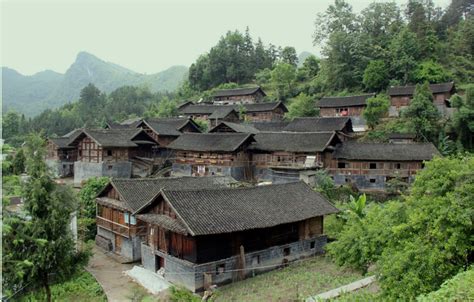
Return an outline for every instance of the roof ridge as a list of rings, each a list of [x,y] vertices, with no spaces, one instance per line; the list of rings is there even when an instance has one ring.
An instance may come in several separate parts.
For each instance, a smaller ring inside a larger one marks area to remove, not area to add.
[[[277,184],[273,184],[248,187],[241,187],[233,188],[229,187],[221,188],[212,188],[190,189],[186,189],[172,190],[164,188],[160,191],[167,192],[205,192],[212,191],[210,192],[219,191],[232,191],[253,190],[257,190],[269,187],[273,187],[278,186],[278,187],[289,186],[297,184],[302,184],[308,186],[307,184],[302,181],[294,181],[296,182],[292,182]]]

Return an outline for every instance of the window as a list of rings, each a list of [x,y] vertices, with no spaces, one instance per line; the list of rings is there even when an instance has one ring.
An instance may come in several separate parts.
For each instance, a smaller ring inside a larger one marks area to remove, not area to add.
[[[136,225],[136,220],[135,216],[131,215],[130,218],[130,224],[132,225]]]
[[[107,156],[112,156],[112,150],[107,150]]]
[[[220,167],[216,169],[217,173],[221,173],[222,171],[222,167],[221,169]]]
[[[346,183],[350,183],[350,178],[346,177],[345,180]]]
[[[371,178],[369,179],[370,183],[376,183],[376,179],[375,178]]]
[[[125,223],[130,223],[129,218],[129,214],[128,213],[124,213],[124,219]]]
[[[338,162],[338,168],[339,168],[343,169],[347,167],[347,163],[343,162]]]
[[[375,163],[370,163],[369,166],[370,169],[377,169],[377,164]]]
[[[113,165],[108,165],[108,170],[112,170],[113,169]]]
[[[290,248],[288,247],[286,248],[284,248],[283,251],[283,255],[285,256],[289,256],[291,252]]]
[[[421,163],[421,167],[422,169],[426,166],[425,165],[424,163]]]
[[[216,268],[216,275],[219,275],[225,272],[225,264],[219,264],[221,265],[217,265]]]
[[[396,163],[396,169],[401,169],[401,164],[400,163]]]
[[[315,241],[312,241],[310,244],[310,249],[314,249],[315,247]]]

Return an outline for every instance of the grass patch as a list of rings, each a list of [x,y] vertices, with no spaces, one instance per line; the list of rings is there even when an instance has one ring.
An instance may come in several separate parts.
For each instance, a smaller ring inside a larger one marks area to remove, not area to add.
[[[52,301],[69,301],[106,302],[107,300],[106,296],[101,287],[92,275],[86,271],[82,270],[74,275],[71,279],[61,283],[51,285]],[[19,301],[26,302],[41,301],[45,301],[46,295],[43,288],[29,293],[19,298]]]
[[[253,278],[227,285],[217,289],[212,301],[239,301],[254,302],[267,301],[299,301],[311,296],[342,286],[360,279],[363,277],[360,273],[349,269],[342,268],[333,263],[328,257],[320,256],[307,259],[284,268],[259,275]]]

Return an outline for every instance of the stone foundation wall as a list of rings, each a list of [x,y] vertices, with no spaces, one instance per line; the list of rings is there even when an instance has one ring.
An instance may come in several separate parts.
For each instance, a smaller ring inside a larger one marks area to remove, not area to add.
[[[63,177],[69,177],[74,175],[74,162],[66,161],[60,161],[48,159],[47,158],[46,163],[47,165],[50,169],[53,174],[54,177],[62,178]]]
[[[130,238],[122,237],[122,241],[121,250],[119,254],[123,257],[128,259],[134,261],[140,260],[141,256],[141,237],[134,237]],[[119,236],[112,232],[101,227],[97,227],[96,244],[103,248],[101,244],[107,240],[109,241],[111,246],[109,250],[114,252],[116,251],[115,242],[115,236]],[[98,237],[101,237],[100,241],[98,241]]]
[[[117,162],[113,162],[109,163],[105,162],[96,163],[76,161],[74,164],[74,186],[80,186],[82,182],[92,177],[99,177],[103,176],[121,178],[130,178],[132,171],[132,163],[127,161]]]
[[[334,181],[336,185],[354,184],[358,189],[363,190],[386,190],[386,176],[382,175],[356,175],[338,174],[334,174]],[[411,175],[409,178],[409,184],[415,179]],[[375,182],[371,182],[371,178],[373,181]]]
[[[96,235],[95,239],[96,245],[105,250],[106,251],[112,251],[113,245],[112,246],[112,242],[110,239],[103,237],[99,235]]]
[[[207,165],[208,171],[209,176],[213,175],[222,176],[230,176],[237,180],[244,180],[247,178],[245,174],[245,168],[243,167],[216,166],[211,165]],[[182,164],[174,163],[173,162],[171,176],[192,176],[192,165],[186,164]]]

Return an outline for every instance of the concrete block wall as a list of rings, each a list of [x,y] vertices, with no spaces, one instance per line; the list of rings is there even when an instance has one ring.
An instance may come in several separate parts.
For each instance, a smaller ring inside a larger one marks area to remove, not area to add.
[[[208,175],[231,176],[237,180],[245,180],[245,171],[244,167],[240,167],[218,166],[208,166]],[[172,163],[172,169],[171,176],[192,176],[192,165],[188,164]]]
[[[238,261],[239,257],[235,256],[221,260],[198,265],[157,251],[152,251],[150,247],[143,243],[142,244],[141,252],[142,256],[142,263],[145,268],[153,271],[156,266],[156,259],[155,254],[165,259],[165,271],[164,278],[169,281],[177,285],[181,285],[194,292],[203,290],[204,284],[204,274],[207,273],[212,276],[212,284],[225,284],[236,280],[239,273],[233,270],[238,269]],[[254,275],[275,269],[289,262],[322,253],[327,242],[327,236],[317,237],[299,241],[284,245],[276,246],[263,250],[245,254],[246,268],[246,276],[250,277]],[[218,273],[220,267],[224,270],[220,273]],[[284,254],[289,251],[289,255]]]
[[[104,162],[96,163],[76,161],[74,164],[74,185],[78,186],[85,180],[89,178],[94,177],[106,176],[111,177],[130,178],[132,171],[132,163],[127,161],[110,163]]]
[[[73,176],[74,174],[74,162],[66,161],[60,161],[48,159],[47,158],[46,163],[47,165],[53,174],[54,177],[64,177]]]
[[[299,175],[299,171],[283,171],[279,172],[269,168],[263,168],[255,167],[253,171],[254,171],[254,178],[259,182],[271,182],[274,184],[281,184],[299,181],[300,177]]]
[[[134,261],[140,260],[141,256],[141,239],[138,237],[130,238],[122,237],[122,241],[121,250],[119,254],[123,257],[128,259]],[[115,242],[115,238],[116,234],[108,230],[101,227],[97,227],[96,244],[102,247],[98,242],[97,239],[98,236],[102,237],[101,241],[108,240],[111,242],[111,251],[116,252]]]

